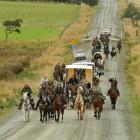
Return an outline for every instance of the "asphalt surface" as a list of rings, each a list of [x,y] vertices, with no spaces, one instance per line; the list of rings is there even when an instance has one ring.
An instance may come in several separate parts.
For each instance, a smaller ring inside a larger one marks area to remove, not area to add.
[[[66,110],[65,113],[63,122],[57,123],[50,119],[47,123],[39,123],[39,112],[32,112],[30,122],[24,122],[23,115],[22,111],[16,111],[11,114],[9,118],[0,123],[0,140],[59,140],[116,140],[133,140],[133,136],[131,130],[131,124],[129,118],[130,117],[128,108],[127,107],[127,103],[125,99],[125,83],[123,79],[123,73],[122,69],[123,63],[123,54],[120,54],[114,59],[109,58],[106,62],[105,67],[105,76],[101,78],[101,85],[103,94],[106,95],[110,85],[108,81],[109,77],[116,76],[118,79],[119,83],[118,87],[120,91],[121,95],[118,101],[117,105],[117,109],[113,111],[111,109],[110,101],[109,97],[106,97],[106,102],[104,106],[104,110],[100,120],[96,120],[93,116],[94,115],[93,110],[86,110],[84,117],[84,120],[78,120],[76,110]],[[113,36],[121,36],[121,31],[120,22],[118,16],[118,10],[117,0],[100,0],[99,7],[94,21],[90,29],[90,32],[95,35],[99,35],[101,31],[105,28],[110,28]],[[91,56],[90,52],[91,44],[87,43],[83,46],[87,48],[87,57],[90,58]]]

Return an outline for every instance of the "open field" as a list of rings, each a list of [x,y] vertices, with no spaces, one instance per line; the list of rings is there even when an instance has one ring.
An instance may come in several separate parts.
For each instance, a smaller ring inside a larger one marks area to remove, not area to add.
[[[23,23],[21,29],[22,33],[20,35],[15,33],[12,35],[10,37],[11,40],[27,40],[46,39],[50,37],[58,36],[66,26],[73,22],[77,17],[79,13],[79,7],[78,5],[64,4],[47,3],[29,2],[0,2],[0,39],[4,39],[5,35],[4,34],[4,30],[2,26],[3,21],[7,20],[22,19],[23,21]]]
[[[38,42],[26,41],[24,43],[21,41],[20,40],[15,42],[9,42],[9,45],[15,47],[13,46],[20,48],[18,49],[11,49],[13,48],[1,49],[4,51],[0,51],[1,55],[0,60],[4,62],[0,65],[0,67],[4,67],[6,66],[6,68],[10,69],[12,68],[7,66],[8,65],[21,63],[23,59],[25,60],[29,57],[30,59],[29,64],[26,68],[26,65],[21,72],[17,74],[8,76],[8,80],[4,79],[0,81],[0,107],[1,109],[1,105],[5,108],[0,110],[0,115],[3,111],[5,114],[5,109],[7,105],[9,102],[9,98],[6,97],[9,96],[11,100],[12,98],[16,99],[14,101],[10,100],[10,102],[14,102],[14,106],[17,103],[19,96],[18,96],[22,87],[23,87],[25,83],[30,84],[33,89],[34,93],[38,93],[39,87],[39,83],[42,76],[45,75],[50,79],[52,78],[52,73],[54,65],[58,62],[62,63],[64,62],[68,64],[73,58],[72,50],[70,46],[71,45],[65,44],[65,42],[68,38],[65,40],[64,38],[60,40],[56,39],[56,40],[55,44],[49,45],[44,41],[39,41],[38,39]],[[76,33],[77,38],[85,33],[86,29],[90,22],[93,15],[93,9],[88,6],[83,4],[77,18],[73,24],[67,29],[65,29],[64,36],[68,33],[70,33],[67,35],[71,36]],[[83,26],[78,27],[80,21],[81,22]],[[79,28],[73,28],[73,26],[77,27]],[[23,46],[20,44],[24,44],[25,45]],[[82,22],[82,21],[86,21],[87,22]],[[19,47],[22,46],[23,48]],[[12,106],[10,107],[13,107],[13,103]],[[66,42],[69,43],[71,42]]]

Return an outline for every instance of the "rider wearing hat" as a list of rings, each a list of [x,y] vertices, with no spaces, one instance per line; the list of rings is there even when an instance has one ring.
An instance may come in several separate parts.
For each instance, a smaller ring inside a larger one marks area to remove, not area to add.
[[[25,84],[25,85],[21,91],[21,95],[23,96],[23,93],[27,92],[27,94],[30,100],[30,103],[32,107],[33,110],[34,108],[34,101],[31,96],[32,92],[32,91],[31,87],[27,84]],[[23,102],[23,98],[21,96],[20,102],[18,108],[18,109],[22,109],[21,108]]]

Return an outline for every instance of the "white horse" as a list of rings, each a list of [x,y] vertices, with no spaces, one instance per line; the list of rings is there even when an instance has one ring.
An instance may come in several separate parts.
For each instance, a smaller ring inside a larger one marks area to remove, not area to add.
[[[30,119],[30,115],[31,107],[30,100],[28,96],[28,92],[24,92],[23,95],[22,99],[23,101],[22,106],[24,114],[24,119],[25,121],[29,121]]]
[[[81,95],[84,91],[83,87],[81,86],[79,86],[77,92],[77,96],[75,102],[76,107],[77,111],[78,119],[83,120],[84,110],[85,112],[85,106],[82,95]]]

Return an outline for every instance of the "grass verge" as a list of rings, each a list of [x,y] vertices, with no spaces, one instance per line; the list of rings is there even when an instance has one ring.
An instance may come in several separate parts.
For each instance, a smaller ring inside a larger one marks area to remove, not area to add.
[[[129,108],[131,115],[132,125],[132,129],[134,136],[133,140],[139,140],[140,138],[140,100],[140,93],[139,89],[140,81],[140,52],[139,54],[140,48],[140,40],[139,36],[136,36],[136,31],[137,29],[139,33],[140,32],[139,21],[138,23],[138,27],[134,27],[131,22],[130,19],[121,19],[123,20],[122,25],[123,25],[124,39],[124,43],[126,54],[125,59],[125,63],[124,70],[126,74],[126,76],[128,87],[128,92],[127,96]],[[122,15],[124,11],[127,6],[124,0],[120,0],[121,12]]]

